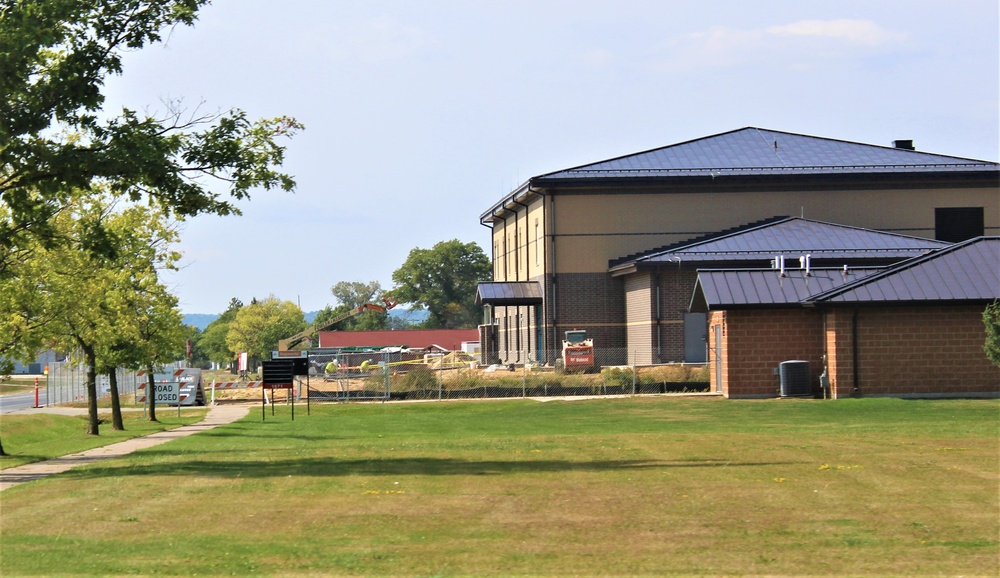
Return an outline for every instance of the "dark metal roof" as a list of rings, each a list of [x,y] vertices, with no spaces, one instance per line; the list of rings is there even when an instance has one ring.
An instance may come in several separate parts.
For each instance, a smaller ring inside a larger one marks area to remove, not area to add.
[[[813,296],[810,301],[820,304],[853,303],[989,301],[1000,299],[1000,237],[980,237],[954,245],[931,254],[906,261],[857,282]]]
[[[1000,181],[1000,163],[921,152],[902,148],[879,146],[752,127],[741,129],[531,177],[481,215],[479,220],[483,225],[518,206],[516,199],[524,200],[553,186],[591,186],[595,184],[671,183],[684,186],[733,187],[747,191],[751,183],[769,188],[785,186],[844,186],[845,181],[877,181],[882,187],[891,181],[906,181],[901,186],[912,187],[914,179],[920,183],[994,185]]]
[[[534,305],[542,303],[542,291],[540,283],[536,282],[480,282],[477,287],[476,303],[503,306]]]
[[[699,271],[691,307],[692,312],[702,312],[707,310],[799,304],[812,296],[856,281],[878,272],[880,268],[850,268],[846,271],[841,269],[813,269],[807,277],[805,269],[786,270],[784,277],[778,270],[709,270]]]
[[[776,270],[709,270],[699,271],[690,310],[754,308],[795,305],[809,306],[847,304],[930,303],[985,302],[1000,299],[1000,237],[980,237],[884,268],[851,268],[844,274],[842,269],[818,269],[807,277],[802,269],[789,269],[783,278]]]
[[[998,163],[921,152],[899,148],[873,145],[751,127],[732,131],[542,175],[531,180],[542,186],[547,181],[574,179],[688,176],[816,174],[999,171]]]
[[[657,249],[610,262],[611,271],[626,273],[636,269],[667,264],[691,268],[747,265],[764,266],[778,255],[785,256],[788,268],[794,266],[802,255],[810,255],[813,263],[817,265],[847,264],[880,262],[887,263],[915,257],[949,245],[944,242],[873,230],[792,217],[785,217],[750,225],[735,230]]]

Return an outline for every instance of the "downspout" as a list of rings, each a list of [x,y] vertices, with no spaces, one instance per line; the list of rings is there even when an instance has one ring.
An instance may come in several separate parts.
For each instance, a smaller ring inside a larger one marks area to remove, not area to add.
[[[853,376],[853,391],[852,396],[856,397],[860,396],[859,375],[859,357],[858,334],[858,327],[859,309],[855,309],[852,316],[852,354]]]
[[[553,337],[552,343],[553,359],[553,365],[558,357],[557,344],[559,343],[558,334],[557,307],[557,287],[556,238],[555,225],[556,221],[555,214],[555,197],[552,195],[550,203],[551,214],[550,217],[551,251],[552,289],[551,309],[551,313]]]
[[[528,206],[512,198],[513,203],[519,205],[525,209],[525,235],[523,236],[525,249],[525,257],[523,262],[526,270],[526,280],[530,279],[530,275],[527,274],[527,271],[530,267],[530,253],[527,242],[529,230]],[[530,311],[529,309],[528,317],[525,324],[527,337],[526,342],[526,350],[525,363],[527,363],[530,354],[531,342],[530,317]],[[516,270],[516,281],[520,281],[519,276],[519,267]],[[517,218],[515,212],[515,233],[517,229]],[[518,315],[520,315],[522,306],[518,306]],[[515,252],[519,248],[515,246]],[[520,326],[519,328],[519,337],[520,335]]]
[[[505,216],[503,219],[503,241],[502,246],[504,262],[503,273],[504,281],[509,281],[508,266],[508,262],[509,260],[508,255],[509,251],[507,248],[507,219]]]
[[[661,274],[659,265],[658,264],[655,271],[656,277],[655,285],[656,293],[656,348],[657,363],[662,363],[662,328],[661,321],[662,317],[661,306]]]
[[[495,281],[497,271],[496,266],[496,244],[492,242],[495,234],[495,220],[490,221],[489,226],[480,219],[480,224],[485,227],[489,228],[491,232],[491,252],[493,260],[492,276]],[[484,309],[484,325],[493,325],[494,323],[492,306],[486,306]],[[493,348],[498,347],[494,339]],[[495,219],[495,211],[490,215]],[[489,312],[488,319],[486,314],[487,310]],[[484,357],[487,352],[484,351]]]
[[[540,305],[536,307],[536,317],[538,325],[538,333],[536,339],[538,345],[540,357],[540,362],[544,364],[552,362],[554,366],[554,359],[549,359],[545,354],[544,341],[544,337],[547,326],[547,320],[545,317],[543,308]],[[539,240],[542,245],[541,249],[542,263],[541,279],[543,296],[545,289],[545,272],[547,267],[548,261],[545,250],[545,245],[543,241]],[[545,193],[542,191],[537,191],[542,198],[542,214],[541,219],[544,226],[547,210],[545,202]]]

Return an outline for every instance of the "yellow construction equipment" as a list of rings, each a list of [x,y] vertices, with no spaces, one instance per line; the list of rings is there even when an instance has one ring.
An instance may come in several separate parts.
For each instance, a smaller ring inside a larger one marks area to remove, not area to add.
[[[379,305],[367,303],[346,312],[320,324],[316,324],[299,333],[284,339],[278,341],[278,355],[281,356],[283,352],[288,352],[307,339],[312,339],[318,332],[326,330],[343,321],[367,311],[376,311],[381,313],[385,313],[397,305],[397,301],[387,296],[382,298],[383,305]]]

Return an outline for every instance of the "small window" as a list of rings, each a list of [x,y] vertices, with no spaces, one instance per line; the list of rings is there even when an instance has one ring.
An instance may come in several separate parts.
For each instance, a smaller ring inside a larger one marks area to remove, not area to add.
[[[984,207],[958,207],[956,208],[935,208],[935,239],[950,242],[959,242],[985,235]]]
[[[534,223],[535,233],[535,264],[537,267],[540,263],[539,250],[540,252],[540,233],[538,219],[536,218]]]

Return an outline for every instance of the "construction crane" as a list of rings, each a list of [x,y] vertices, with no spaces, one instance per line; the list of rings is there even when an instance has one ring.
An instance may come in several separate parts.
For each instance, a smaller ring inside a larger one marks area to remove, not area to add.
[[[343,321],[367,311],[376,311],[384,314],[398,304],[392,297],[387,296],[382,298],[383,305],[367,303],[346,312],[320,324],[316,324],[299,333],[284,339],[278,341],[278,353],[287,352],[302,342],[315,336],[318,332],[326,330]]]

